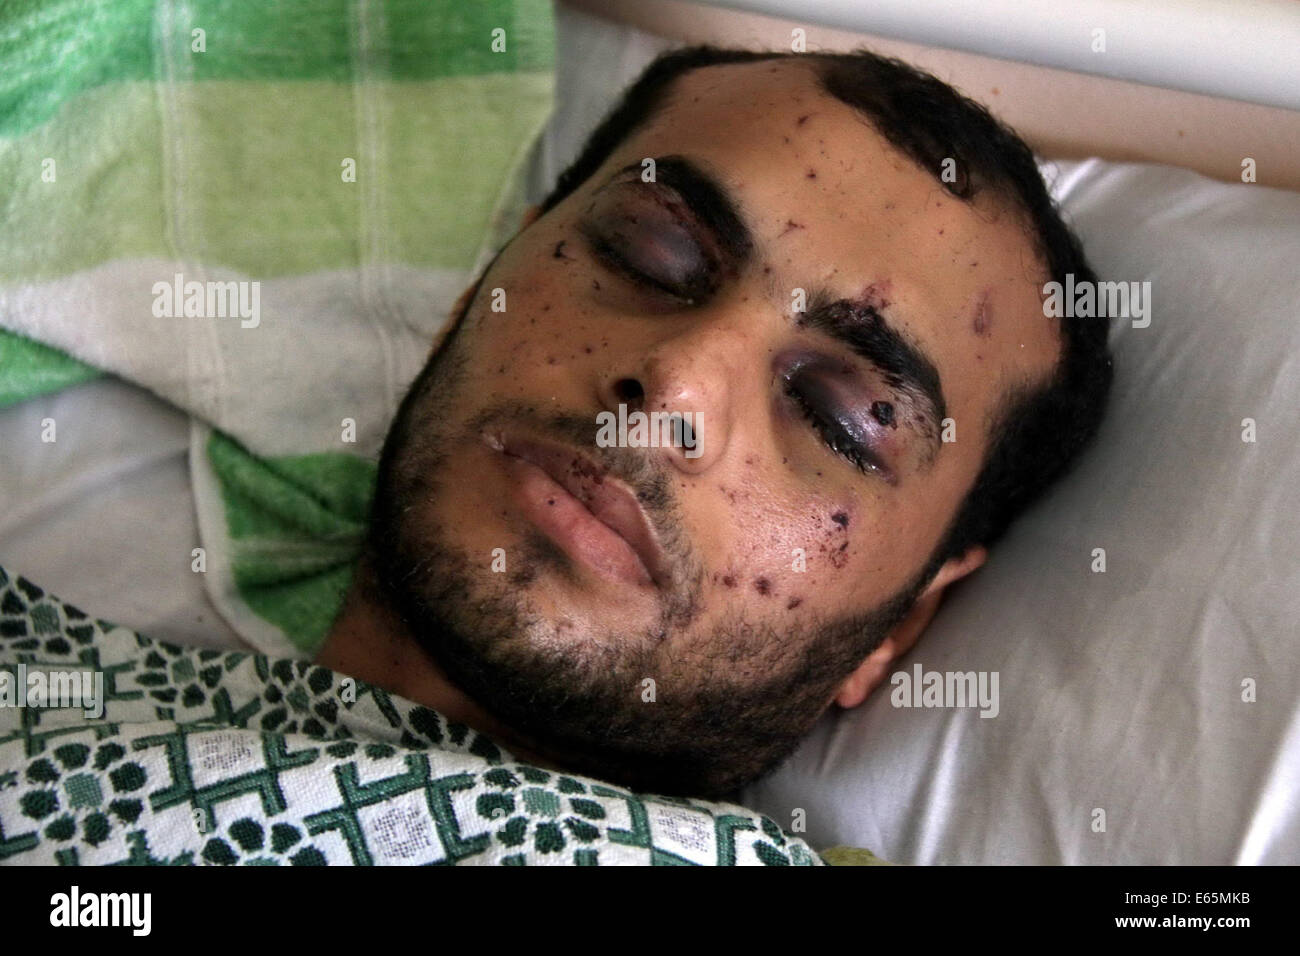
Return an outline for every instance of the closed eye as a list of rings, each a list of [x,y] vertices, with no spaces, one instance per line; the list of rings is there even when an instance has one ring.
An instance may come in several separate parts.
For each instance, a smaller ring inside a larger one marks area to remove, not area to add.
[[[683,305],[696,305],[696,290],[690,287],[699,284],[688,281],[668,279],[633,264],[632,259],[643,258],[628,252],[629,239],[619,236],[623,241],[617,244],[588,224],[582,223],[579,229],[592,253],[608,270],[640,288],[670,297]]]
[[[853,436],[845,426],[815,404],[789,379],[785,386],[785,393],[829,450],[846,461],[865,474],[878,476],[893,484],[896,480],[893,473],[868,446]]]
[[[600,264],[641,288],[671,297],[680,304],[697,305],[715,292],[722,276],[717,256],[705,230],[674,190],[660,183],[618,182],[600,190],[579,220],[578,229]]]

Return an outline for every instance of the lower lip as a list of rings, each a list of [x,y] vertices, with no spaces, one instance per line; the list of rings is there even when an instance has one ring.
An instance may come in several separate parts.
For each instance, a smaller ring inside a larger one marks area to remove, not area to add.
[[[600,521],[577,499],[539,467],[517,456],[505,455],[507,468],[513,479],[513,495],[524,516],[572,557],[606,578],[622,582],[649,587],[653,582],[643,563],[626,539]]]

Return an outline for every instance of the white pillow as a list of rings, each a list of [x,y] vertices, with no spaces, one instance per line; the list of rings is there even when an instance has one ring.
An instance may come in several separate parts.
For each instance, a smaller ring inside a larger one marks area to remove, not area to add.
[[[1279,863],[1300,860],[1300,662],[1295,621],[1300,617],[1300,427],[1300,333],[1296,273],[1300,260],[1300,194],[1218,183],[1183,170],[1088,161],[1046,170],[1101,279],[1151,283],[1152,308],[1148,327],[1111,319],[1117,370],[1110,416],[1082,464],[995,547],[985,568],[953,589],[927,634],[897,670],[998,673],[998,714],[986,720],[977,709],[894,708],[887,684],[857,711],[827,715],[784,767],[743,793],[741,801],[790,826],[804,818],[812,846],[856,845],[898,863]],[[556,115],[546,135],[534,181],[542,190],[572,158],[621,89],[668,41],[558,6]],[[1243,419],[1253,419],[1256,441],[1243,442]],[[1105,573],[1093,572],[1097,548],[1105,549]]]

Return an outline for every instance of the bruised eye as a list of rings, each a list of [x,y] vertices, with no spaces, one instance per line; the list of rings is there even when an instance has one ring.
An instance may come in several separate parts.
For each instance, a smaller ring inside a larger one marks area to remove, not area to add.
[[[786,377],[784,389],[787,396],[825,446],[833,453],[843,458],[863,473],[876,475],[894,484],[895,475],[877,452],[871,434],[871,426],[863,418],[862,403],[848,401],[843,392],[848,391],[819,373],[800,370]],[[881,425],[890,425],[893,420],[893,406],[888,402],[878,401],[870,404],[868,413],[872,419]]]
[[[687,304],[697,304],[716,290],[718,270],[712,258],[697,239],[678,202],[661,196],[640,194],[630,184],[614,187],[597,198],[578,227],[594,255],[608,268],[641,287],[667,294]]]

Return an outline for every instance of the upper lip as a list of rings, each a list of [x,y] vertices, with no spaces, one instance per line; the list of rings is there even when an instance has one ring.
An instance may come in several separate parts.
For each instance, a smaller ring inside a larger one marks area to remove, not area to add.
[[[611,474],[609,470],[573,448],[540,439],[503,433],[484,435],[489,445],[502,453],[522,459],[541,469],[591,512],[593,516],[623,538],[638,556],[656,586],[664,589],[671,581],[671,569],[657,536],[641,504],[631,490]]]

